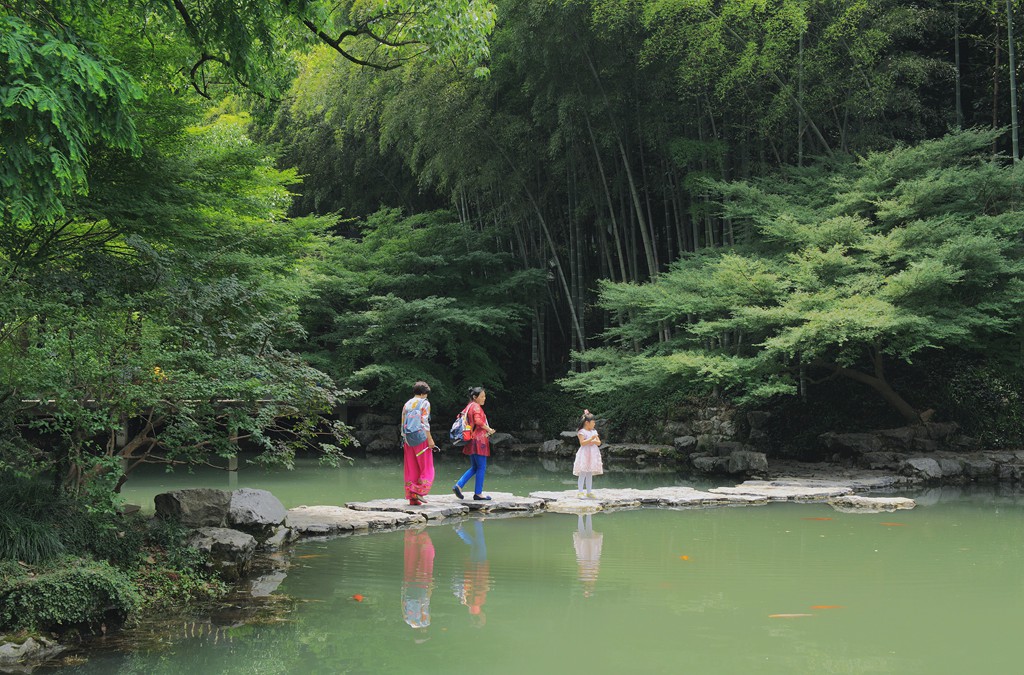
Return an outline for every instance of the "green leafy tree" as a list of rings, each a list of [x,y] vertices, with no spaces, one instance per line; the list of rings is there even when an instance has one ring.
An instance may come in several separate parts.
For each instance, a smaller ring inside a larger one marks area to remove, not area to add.
[[[146,181],[136,184],[133,201],[121,190],[101,189],[72,202],[70,226],[50,245],[30,240],[29,254],[7,249],[8,287],[17,291],[3,298],[2,388],[26,435],[42,439],[48,453],[20,455],[21,469],[56,467],[70,489],[101,489],[103,476],[117,477],[142,462],[195,463],[235,454],[239,440],[259,449],[262,460],[289,465],[297,450],[308,448],[336,461],[349,439],[345,428],[328,418],[344,395],[327,376],[276,346],[277,339],[297,330],[298,302],[311,291],[309,263],[321,242],[319,224],[284,217],[295,172],[275,170],[265,150],[246,137],[247,117],[222,108],[200,125],[183,127],[148,148]],[[94,167],[108,181],[123,170],[113,158]]]
[[[916,356],[938,349],[985,353],[1019,368],[1024,283],[1022,175],[1020,167],[990,156],[989,147],[999,131],[970,131],[828,167],[791,171],[778,178],[751,183],[717,183],[726,216],[750,224],[754,235],[749,244],[682,259],[657,281],[643,285],[604,283],[601,302],[611,311],[634,312],[622,328],[609,331],[609,337],[623,346],[641,344],[640,354],[626,348],[607,347],[580,355],[597,366],[593,372],[566,377],[567,388],[596,395],[636,390],[717,391],[750,401],[795,392],[800,371],[866,384],[909,421],[919,421],[920,412],[891,386],[886,365],[894,360],[911,364]],[[670,325],[670,339],[658,328]]]
[[[478,385],[501,389],[512,375],[504,371],[504,354],[520,335],[529,297],[544,283],[536,271],[515,271],[509,254],[495,251],[486,236],[443,211],[404,218],[396,209],[378,212],[360,224],[360,238],[336,238],[324,254],[317,298],[305,305],[311,362],[332,374],[352,389],[366,389],[365,400],[373,404],[391,404],[406,394],[413,381],[428,379],[440,405],[453,405],[461,400],[465,386]]]

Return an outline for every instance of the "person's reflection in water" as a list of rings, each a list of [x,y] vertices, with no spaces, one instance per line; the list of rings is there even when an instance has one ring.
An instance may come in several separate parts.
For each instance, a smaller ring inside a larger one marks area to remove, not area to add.
[[[592,517],[589,513],[578,516],[578,530],[572,534],[578,566],[578,575],[583,587],[584,597],[590,597],[593,593],[598,574],[601,554],[603,533],[593,531]]]
[[[454,581],[453,588],[455,595],[463,605],[467,606],[475,626],[482,627],[485,623],[486,619],[482,610],[490,584],[489,569],[482,519],[475,519],[468,529],[461,523],[455,527],[455,532],[470,548],[469,556],[466,561],[462,579]]]
[[[435,550],[427,530],[406,530],[404,541],[404,573],[402,591],[402,603],[405,622],[415,629],[426,629],[430,623],[430,599],[433,582],[433,566]]]

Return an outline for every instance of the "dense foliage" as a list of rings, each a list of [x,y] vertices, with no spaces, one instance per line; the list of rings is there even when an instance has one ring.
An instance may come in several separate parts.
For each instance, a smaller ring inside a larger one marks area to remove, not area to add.
[[[607,334],[621,347],[589,350],[582,356],[599,368],[567,379],[567,387],[594,395],[665,390],[696,394],[717,390],[741,399],[758,401],[798,390],[800,377],[839,376],[869,386],[911,422],[919,421],[919,412],[890,385],[886,365],[891,359],[909,363],[927,350],[960,350],[1015,362],[1024,332],[1021,303],[1024,299],[1024,199],[1024,164],[1009,165],[989,153],[995,132],[970,132],[866,157],[857,162],[795,170],[755,183],[716,184],[725,211],[747,244],[683,257],[655,281],[644,285],[604,283],[601,302],[610,311],[630,318]]]
[[[494,250],[493,239],[443,211],[404,218],[397,210],[383,210],[358,223],[358,236],[333,238],[320,259],[318,293],[302,308],[309,335],[315,335],[309,355],[313,363],[334,374],[350,388],[366,390],[365,401],[385,405],[408,395],[410,383],[425,378],[431,382],[434,402],[449,406],[460,402],[466,388],[484,382],[499,389],[507,384],[500,364],[512,345],[521,339],[531,297],[544,286],[537,270],[516,270],[511,254]]]
[[[124,515],[109,488],[75,496],[53,490],[53,485],[42,480],[0,471],[0,629],[61,630],[81,626],[97,629],[103,621],[113,625],[126,621],[137,609],[169,607],[190,600],[217,598],[225,592],[225,585],[205,572],[203,554],[184,545],[185,532],[173,523],[149,523],[140,514]]]
[[[15,0],[0,4],[0,462],[0,628],[50,629],[127,618],[136,608],[218,595],[224,586],[200,573],[202,559],[182,546],[182,535],[123,514],[116,493],[133,468],[147,462],[175,465],[214,464],[246,447],[265,463],[289,466],[297,452],[310,452],[336,463],[352,440],[335,411],[353,393],[283,345],[302,343],[301,312],[321,289],[322,261],[336,243],[327,220],[286,216],[299,177],[294,169],[277,169],[273,153],[250,133],[252,100],[271,102],[289,83],[297,57],[315,43],[353,64],[386,71],[415,59],[458,65],[472,77],[486,76],[487,38],[494,25],[493,5],[473,0],[302,2]]]
[[[937,138],[957,128],[992,127],[992,152],[1011,153],[1014,98],[1010,89],[1006,2],[691,2],[687,0],[587,1],[502,0],[491,46],[490,78],[477,81],[435,63],[417,61],[396,72],[377,73],[328,58],[327,49],[313,50],[300,61],[289,99],[259,133],[307,177],[292,213],[372,214],[382,203],[412,212],[450,205],[462,220],[495,236],[522,266],[547,272],[546,298],[534,298],[529,317],[541,347],[529,369],[539,385],[584,366],[568,354],[606,345],[604,330],[620,324],[622,316],[597,304],[601,281],[643,283],[664,273],[682,256],[726,249],[748,241],[734,219],[722,211],[709,181],[753,180],[793,166],[806,167]],[[525,372],[524,355],[511,353],[506,369]]]
[[[71,608],[136,607],[138,588],[164,601],[218,592],[180,547],[180,533],[146,531],[119,512],[115,491],[139,463],[220,464],[243,444],[265,462],[288,466],[300,451],[339,461],[352,438],[335,413],[349,399],[394,410],[415,378],[431,380],[439,404],[453,404],[465,386],[482,384],[513,400],[518,422],[554,432],[581,403],[639,424],[696,396],[780,405],[791,421],[814,417],[816,395],[857,408],[866,426],[888,414],[862,396],[868,390],[908,421],[933,408],[994,445],[1024,441],[1021,300],[1022,183],[1017,105],[1020,3],[1006,0],[900,2],[845,0],[250,0],[9,0],[0,4],[0,466],[0,559],[0,604],[0,623],[39,626],[87,619]]]

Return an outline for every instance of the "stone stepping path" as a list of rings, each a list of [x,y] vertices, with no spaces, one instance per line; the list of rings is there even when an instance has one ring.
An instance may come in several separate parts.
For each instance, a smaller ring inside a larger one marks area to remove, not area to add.
[[[425,518],[420,515],[408,513],[358,510],[337,506],[318,505],[316,506],[301,506],[288,510],[285,525],[293,530],[297,535],[306,537],[327,536],[364,531],[393,529],[398,527],[425,522]]]
[[[426,520],[432,520],[463,515],[473,512],[487,513],[498,512],[535,512],[544,509],[544,500],[533,497],[521,497],[510,493],[496,492],[486,492],[492,500],[474,500],[470,497],[460,500],[453,494],[440,494],[427,496],[429,501],[420,506],[411,506],[406,499],[381,499],[364,502],[350,502],[346,504],[348,508],[359,511],[399,512],[422,515]]]
[[[914,508],[915,500],[899,497],[865,497],[853,494],[855,490],[880,489],[894,485],[885,478],[849,481],[807,478],[786,478],[769,481],[753,480],[729,487],[716,487],[705,491],[683,486],[661,487],[647,490],[600,488],[593,491],[593,497],[579,497],[576,490],[532,492],[526,497],[500,492],[490,492],[491,500],[458,499],[450,494],[429,495],[428,502],[420,506],[412,506],[404,499],[380,499],[362,502],[350,502],[343,506],[302,506],[289,510],[287,524],[299,536],[323,536],[391,529],[479,513],[492,517],[534,515],[545,512],[582,514],[608,510],[647,507],[680,508],[701,508],[727,506],[752,506],[778,502],[817,503],[827,502],[841,512],[872,513]]]

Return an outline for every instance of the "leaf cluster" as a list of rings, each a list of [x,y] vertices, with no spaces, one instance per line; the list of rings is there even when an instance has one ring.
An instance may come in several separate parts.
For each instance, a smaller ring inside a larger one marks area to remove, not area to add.
[[[700,394],[714,388],[752,401],[794,391],[796,372],[803,366],[837,369],[866,367],[872,377],[883,377],[879,365],[886,356],[910,364],[918,354],[942,348],[997,354],[1007,341],[1012,345],[1021,329],[1024,213],[1019,190],[1024,181],[1020,164],[1008,164],[988,153],[995,131],[966,131],[915,146],[870,155],[858,161],[747,183],[713,183],[727,217],[749,221],[759,235],[755,243],[683,257],[656,281],[644,285],[604,283],[601,304],[626,320],[606,336],[618,346],[579,355],[598,366],[595,371],[568,377],[564,384],[574,391],[607,395],[616,390],[653,390],[664,387]]]

